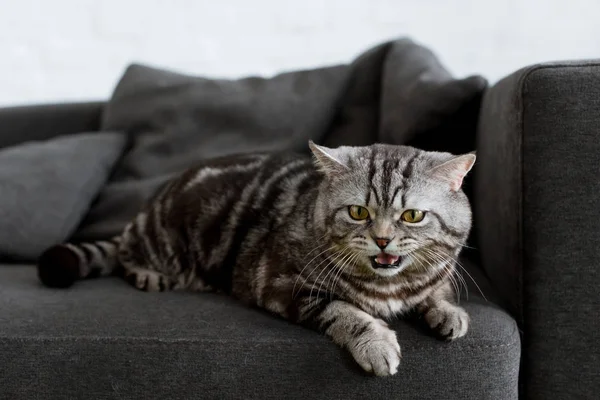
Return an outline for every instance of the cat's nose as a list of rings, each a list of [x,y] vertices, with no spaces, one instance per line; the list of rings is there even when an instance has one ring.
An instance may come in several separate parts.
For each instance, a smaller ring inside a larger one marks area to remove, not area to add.
[[[382,249],[386,248],[389,243],[392,240],[388,238],[375,238],[375,241],[377,245],[380,249]]]

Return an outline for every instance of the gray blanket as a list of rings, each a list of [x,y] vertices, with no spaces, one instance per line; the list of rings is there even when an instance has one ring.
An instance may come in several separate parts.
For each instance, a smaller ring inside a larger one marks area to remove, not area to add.
[[[237,80],[210,79],[134,64],[125,71],[104,111],[101,131],[120,132],[129,139],[113,165],[111,177],[106,181],[100,179],[96,194],[77,223],[55,240],[83,240],[104,239],[119,233],[141,206],[166,180],[202,159],[226,154],[259,150],[279,151],[283,150],[306,151],[308,139],[327,145],[366,145],[376,142],[413,145],[424,149],[450,151],[456,153],[471,151],[475,149],[475,131],[480,100],[488,82],[479,75],[461,79],[454,79],[431,51],[406,38],[384,43],[367,51],[348,64],[284,73],[268,78],[250,77]],[[19,255],[35,259],[37,248]]]

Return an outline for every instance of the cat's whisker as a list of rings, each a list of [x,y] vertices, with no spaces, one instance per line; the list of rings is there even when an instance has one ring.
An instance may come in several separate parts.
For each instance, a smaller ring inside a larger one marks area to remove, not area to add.
[[[347,254],[340,260],[335,262],[335,264],[331,272],[332,272],[330,281],[332,287],[333,285],[333,279],[337,273],[338,270],[342,268],[345,264],[347,259],[348,259],[352,258],[353,254],[352,252],[351,252]],[[330,294],[330,300],[332,297],[331,290],[328,289],[327,288],[331,285],[328,284],[326,288]],[[327,278],[325,278],[326,282]]]
[[[295,298],[296,292],[296,287],[299,280],[302,276],[303,273],[306,269],[315,259],[323,254],[328,251],[330,251],[338,247],[334,245],[322,251],[311,259],[302,269],[298,274],[298,275],[295,281],[292,292],[292,297]],[[307,279],[311,276],[314,271],[314,268],[304,280],[303,285],[306,283]]]
[[[469,289],[467,283],[462,275],[460,271],[455,269],[456,275],[457,279],[458,278],[462,285],[465,289],[467,301],[468,301],[469,297]]]
[[[449,254],[448,255],[463,272],[467,274],[467,275],[471,280],[474,284],[479,292],[486,301],[487,301],[487,299],[477,283],[470,273],[468,272],[458,259]],[[462,277],[461,271],[457,271],[460,276]],[[463,281],[465,282],[465,286],[467,286],[466,282],[463,276]]]
[[[469,292],[468,287],[464,281],[458,270],[454,269],[449,265],[444,268],[451,273],[450,277],[454,282],[458,278],[465,290],[466,298],[468,302],[469,296]],[[437,257],[439,259],[443,259],[447,263],[451,262],[455,262],[453,258],[449,254],[445,253],[441,253],[433,249],[428,249],[430,253]],[[461,291],[457,281],[457,287],[459,288],[457,291],[457,300],[460,301],[461,295]]]
[[[319,267],[332,259],[330,258],[338,255],[344,250],[342,249],[338,249],[329,254],[324,255],[322,260],[315,265],[311,265],[312,267],[311,271],[309,273],[304,280],[303,283],[304,284],[306,283],[315,271],[319,270]],[[336,246],[334,248],[330,248],[325,251],[330,251],[334,250]]]
[[[348,263],[345,264],[347,265],[342,265],[339,269],[338,273],[337,274],[334,278],[334,282],[333,287],[331,291],[331,298],[333,298],[333,296],[336,292],[335,291],[337,288],[338,283],[339,283],[342,278],[342,275],[344,271],[347,267],[348,265],[352,265],[360,255],[360,253],[356,253],[353,258],[350,259]]]
[[[312,294],[316,284],[319,282],[319,279],[323,272],[325,272],[328,268],[335,260],[338,256],[342,254],[344,250],[341,250],[331,255],[332,259],[323,267],[312,284],[309,296],[309,304],[311,303],[312,299]],[[323,262],[322,261],[319,265],[323,264]],[[317,294],[319,295],[318,291]]]
[[[341,269],[343,265],[344,264],[336,264],[334,267],[334,271],[330,280],[330,284],[327,285],[327,291],[329,294],[329,298],[331,302],[333,298],[333,285],[335,281],[335,278],[338,273]]]
[[[427,253],[429,257],[433,258],[433,259],[442,264],[442,267],[444,271],[450,272],[449,279],[454,289],[457,296],[457,299],[460,303],[461,293],[461,288],[452,273],[452,268],[447,265],[451,260],[450,258],[447,258],[431,249],[426,247],[422,250]],[[466,290],[467,301],[468,299],[468,290]]]
[[[427,258],[425,258],[425,262],[431,267],[430,268],[434,269],[436,278],[441,276],[443,271],[447,271],[452,272],[447,269],[447,264],[449,260],[445,260],[437,261],[442,263],[442,269],[441,271],[433,266],[431,264]],[[448,276],[450,280],[450,283],[456,294],[456,297],[459,304],[460,304],[460,288],[452,276],[452,274],[449,274]],[[428,253],[430,257],[434,257],[435,255],[436,254],[432,254]],[[428,249],[423,249],[426,250]]]
[[[421,269],[425,270],[425,269],[420,258],[417,253],[411,253],[413,254],[408,254],[407,256],[411,265],[415,265],[420,272]]]
[[[479,286],[475,280],[465,267],[458,261],[458,259],[449,254],[445,254],[454,261],[458,267],[459,267],[464,271],[474,284],[481,295],[485,301],[488,301],[486,297]]]
[[[313,252],[329,244],[330,243],[325,242],[320,244],[319,244],[316,246],[308,253],[302,258],[305,259],[310,256]],[[316,239],[316,242],[319,242],[324,239],[327,235],[328,234],[325,234],[320,237],[321,238]]]
[[[346,265],[342,265],[342,266],[334,279],[334,285],[331,292],[331,297],[334,294],[337,287],[337,285],[341,279],[342,274],[347,265],[353,265],[353,264],[356,260],[361,254],[359,253],[355,253],[354,257],[349,260],[346,264]]]
[[[429,266],[429,267],[435,271],[436,277],[437,277],[441,276],[442,272],[446,270],[446,268],[444,264],[442,264],[442,271],[439,270],[439,269],[432,265],[429,259],[425,258],[425,260]],[[458,293],[457,295],[459,299],[460,293],[460,291],[454,280],[453,280],[451,275],[449,275],[449,278],[454,290]],[[428,256],[434,258],[435,255],[430,253],[427,249],[423,249],[430,255]],[[442,260],[436,260],[439,262],[445,262]]]
[[[331,244],[329,243],[323,243],[316,246],[314,248],[301,259],[305,260],[313,253],[316,251],[321,250],[322,250],[322,251],[314,256],[307,264],[309,263],[321,254],[323,253],[323,248],[329,245],[331,246],[327,249],[331,249],[335,247],[335,245],[330,245]]]
[[[343,256],[341,260],[335,262],[335,264],[333,268],[333,274],[331,278],[333,279],[333,278],[337,272],[338,269],[340,265],[344,265],[343,264],[347,258],[351,257],[353,253],[351,251]],[[332,280],[329,281],[332,282]]]
[[[481,295],[486,302],[488,301],[488,300],[479,286],[475,280],[469,272],[457,261],[456,260],[456,264],[464,271],[474,284]]]
[[[334,271],[336,271],[336,267],[338,266],[338,256],[334,261],[334,265],[327,273],[321,282],[321,283],[317,292],[317,293],[321,293],[321,289],[324,283],[326,283],[328,278],[333,272]],[[346,247],[342,250],[341,257],[342,255],[341,262],[342,262],[348,257],[352,255],[352,253],[344,254],[343,252],[349,249],[349,246],[344,246]],[[326,288],[327,290],[327,286],[326,284]]]

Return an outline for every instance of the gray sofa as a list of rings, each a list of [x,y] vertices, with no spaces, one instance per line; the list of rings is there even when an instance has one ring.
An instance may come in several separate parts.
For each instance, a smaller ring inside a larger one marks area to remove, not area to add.
[[[485,91],[477,131],[478,165],[471,183],[474,201],[476,249],[467,249],[462,261],[476,283],[461,301],[473,319],[468,336],[453,343],[440,342],[427,333],[418,319],[393,322],[404,354],[399,374],[385,379],[366,376],[347,355],[323,337],[256,310],[240,306],[235,300],[212,294],[138,292],[116,278],[85,281],[66,291],[48,289],[39,284],[32,261],[0,264],[0,399],[355,399],[573,399],[596,398],[600,393],[598,330],[600,297],[597,290],[600,234],[599,129],[600,125],[600,64],[585,62],[537,65],[520,70]],[[101,131],[107,102],[5,108],[0,110],[0,147],[63,135]]]

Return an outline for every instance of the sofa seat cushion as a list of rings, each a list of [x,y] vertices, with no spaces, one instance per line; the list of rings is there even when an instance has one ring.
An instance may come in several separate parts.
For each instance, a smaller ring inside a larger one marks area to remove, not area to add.
[[[343,399],[411,399],[415,398],[474,399],[516,399],[520,349],[518,330],[513,319],[494,304],[472,294],[464,305],[472,317],[471,329],[467,336],[453,343],[441,342],[428,335],[418,324],[401,321],[393,322],[404,354],[399,373],[389,378],[377,378],[365,375],[348,355],[323,336],[257,310],[240,305],[236,300],[218,294],[177,292],[149,293],[137,291],[116,277],[80,282],[69,290],[54,290],[40,286],[33,265],[1,265],[0,272],[0,398],[21,399],[43,398],[52,399],[80,398],[81,392],[91,399],[125,398],[156,399]]]

